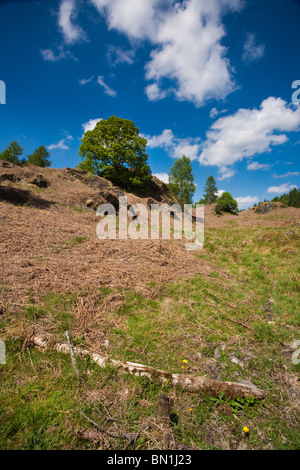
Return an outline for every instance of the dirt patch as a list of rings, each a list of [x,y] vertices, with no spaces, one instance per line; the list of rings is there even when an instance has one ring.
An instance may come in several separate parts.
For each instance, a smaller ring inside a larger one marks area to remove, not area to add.
[[[78,211],[68,207],[51,206],[51,210],[43,211],[33,207],[29,209],[15,206],[13,211],[11,204],[3,202],[0,205],[1,235],[0,250],[2,254],[2,262],[0,282],[4,287],[3,301],[18,304],[27,304],[30,292],[40,296],[47,292],[71,292],[108,286],[115,288],[133,289],[146,295],[151,292],[149,282],[162,283],[181,278],[188,278],[198,274],[209,274],[213,268],[198,258],[195,253],[186,250],[184,240],[99,240],[96,235],[96,226],[99,220],[90,209]]]
[[[151,283],[158,285],[180,279],[188,279],[197,274],[209,276],[211,271],[219,271],[212,261],[205,261],[197,256],[198,252],[193,252],[185,250],[185,240],[99,240],[96,235],[96,227],[99,220],[95,213],[96,204],[109,201],[116,204],[117,195],[125,194],[129,204],[139,203],[151,204],[169,197],[164,191],[163,184],[154,180],[153,184],[159,185],[159,192],[147,197],[126,193],[115,187],[107,180],[91,175],[81,170],[65,169],[39,168],[32,166],[21,167],[10,164],[8,169],[14,180],[9,186],[0,186],[1,256],[0,281],[4,289],[4,301],[15,305],[27,303],[30,295],[40,296],[49,291],[71,292],[108,286],[115,288],[135,289],[147,296],[151,296]],[[232,227],[264,225],[269,226],[287,225],[296,226],[300,209],[290,208],[279,208],[269,214],[257,214],[252,210],[245,211],[236,216],[229,213],[217,218],[213,206],[207,206],[205,210],[205,228],[218,227]],[[45,179],[50,183],[44,190],[29,183],[38,174],[41,179]],[[0,176],[9,173],[3,161],[0,167]],[[226,273],[222,273],[222,279],[226,278]]]

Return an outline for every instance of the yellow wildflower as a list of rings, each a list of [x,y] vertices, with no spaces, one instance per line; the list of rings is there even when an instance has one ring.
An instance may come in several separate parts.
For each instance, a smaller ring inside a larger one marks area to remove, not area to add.
[[[246,434],[247,433],[249,432],[249,428],[245,426],[244,425],[243,430]]]
[[[188,362],[185,358],[182,362],[186,364],[188,363]]]

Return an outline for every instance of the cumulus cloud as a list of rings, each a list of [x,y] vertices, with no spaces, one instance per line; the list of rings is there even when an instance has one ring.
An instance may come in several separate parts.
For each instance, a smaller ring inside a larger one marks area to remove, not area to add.
[[[160,173],[155,173],[152,175],[158,178],[158,179],[162,181],[166,184],[170,183],[169,182],[169,178],[167,173],[163,173],[164,172]]]
[[[217,178],[217,180],[221,181],[227,179],[228,179],[235,175],[236,172],[237,171],[232,168],[231,168],[224,166],[220,166],[219,169],[219,175]]]
[[[185,100],[193,102],[197,106],[201,106],[208,100],[212,98],[220,99],[224,98],[234,89],[234,85],[225,47],[221,45],[221,41],[225,34],[224,28],[220,20],[221,16],[221,2],[216,1],[206,2],[200,2],[196,0],[191,0],[176,5],[166,13],[158,27],[157,36],[158,47],[151,52],[150,59],[146,66],[146,79],[155,81],[158,86],[162,79],[170,79],[175,86],[170,89],[178,100]]]
[[[49,151],[56,149],[67,150],[69,150],[69,147],[66,142],[72,141],[73,139],[74,138],[70,135],[68,135],[63,139],[61,139],[58,143],[49,145],[48,148]]]
[[[149,100],[152,101],[157,101],[162,99],[166,97],[167,95],[167,91],[163,90],[161,90],[157,84],[158,83],[153,83],[149,85],[148,85],[145,90]]]
[[[288,140],[287,134],[279,132],[290,132],[299,130],[300,126],[300,107],[295,107],[288,105],[285,101],[280,98],[269,97],[262,102],[259,109],[239,109],[235,114],[223,117],[214,122],[207,134],[199,160],[204,165],[214,165],[218,166],[221,173],[221,179],[232,175],[234,170],[231,167],[237,162],[255,155],[271,151],[272,147],[280,145]]]
[[[168,153],[171,158],[181,158],[184,154],[192,160],[197,159],[199,155],[200,145],[200,138],[191,138],[193,137],[181,138],[175,137],[171,129],[165,129],[160,135],[154,136],[144,136],[147,140],[147,146],[150,148],[162,148]]]
[[[96,119],[91,119],[88,121],[82,124],[83,130],[84,128],[84,133],[88,131],[93,130],[98,122],[102,120],[102,118],[94,118]]]
[[[267,189],[267,193],[274,194],[281,194],[289,192],[293,189],[298,187],[296,185],[292,185],[289,181],[288,183],[283,183],[282,185],[278,186],[272,186]]]
[[[238,204],[238,208],[241,209],[247,209],[255,204],[256,204],[259,202],[259,198],[256,196],[246,196],[242,197],[239,197],[235,198]]]
[[[242,6],[242,0],[185,0],[179,3],[172,0],[113,0],[91,0],[100,13],[104,16],[110,29],[114,29],[125,34],[132,40],[148,40],[153,46],[149,60],[145,67],[147,80],[151,81],[150,85],[145,89],[150,100],[161,99],[172,93],[179,100],[187,100],[192,102],[197,106],[201,106],[210,98],[223,99],[234,90],[235,86],[229,61],[226,55],[227,49],[220,43],[226,34],[225,28],[222,23],[222,15],[226,12],[239,10]],[[161,81],[168,79],[173,85],[161,90]]]
[[[71,44],[84,40],[86,40],[86,35],[80,26],[75,24],[74,21],[76,19],[77,15],[76,0],[62,0],[60,4],[58,16],[58,24],[66,42],[66,43]]]
[[[123,33],[132,38],[139,39],[155,38],[155,23],[154,19],[155,13],[155,7],[162,1],[160,0],[108,0],[91,0],[99,12],[105,17],[110,29],[115,29]],[[170,4],[170,1],[165,2]]]
[[[261,58],[264,54],[265,45],[263,44],[256,44],[255,35],[252,33],[248,33],[246,42],[245,42],[243,50],[243,54],[242,57],[244,62],[249,63],[253,62],[253,61]]]
[[[253,171],[258,170],[268,170],[273,166],[269,164],[261,164],[258,162],[255,161],[250,163],[247,166],[247,170]]]
[[[98,76],[97,81],[99,85],[103,87],[105,94],[109,95],[110,96],[115,97],[117,93],[116,92],[116,91],[109,87],[104,81],[104,77],[102,76]]]

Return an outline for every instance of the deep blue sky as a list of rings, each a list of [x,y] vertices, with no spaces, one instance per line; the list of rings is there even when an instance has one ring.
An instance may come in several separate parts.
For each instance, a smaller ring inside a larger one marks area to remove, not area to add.
[[[133,120],[148,141],[149,162],[153,173],[165,178],[173,161],[184,153],[191,158],[197,188],[194,200],[200,199],[207,176],[214,175],[219,189],[229,191],[237,198],[241,208],[299,186],[300,105],[292,103],[292,83],[300,78],[299,56],[300,46],[299,22],[300,18],[300,2],[295,0],[189,0],[178,2],[170,0],[51,0],[45,1],[0,1],[0,79],[6,83],[6,105],[0,105],[0,152],[13,140],[18,140],[27,155],[42,144],[49,148],[53,167],[76,166],[79,161],[78,150],[86,122],[114,115]]]

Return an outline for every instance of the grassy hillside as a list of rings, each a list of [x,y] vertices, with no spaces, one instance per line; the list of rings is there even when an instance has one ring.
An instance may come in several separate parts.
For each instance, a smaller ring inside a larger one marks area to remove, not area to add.
[[[1,231],[1,291],[0,338],[6,342],[7,362],[0,366],[0,430],[0,449],[162,449],[166,447],[164,426],[156,418],[157,401],[162,392],[171,399],[171,437],[168,446],[173,449],[175,441],[196,449],[299,449],[299,366],[292,362],[293,341],[299,340],[299,209],[285,208],[262,215],[247,210],[239,216],[216,217],[208,207],[204,250],[186,253],[182,241],[165,240],[131,241],[97,240],[95,233],[97,219],[93,210],[84,206],[83,201],[97,194],[83,183],[60,176],[52,170],[43,170],[52,185],[43,190],[26,181],[8,182],[8,186],[25,190],[51,203],[46,207],[0,201]],[[209,394],[191,393],[170,385],[158,386],[144,377],[135,377],[112,367],[101,368],[87,358],[76,358],[79,376],[75,374],[69,355],[37,348],[31,342],[32,334],[45,334],[64,343],[67,329],[74,345],[124,361],[137,362],[175,373],[205,375],[210,378],[235,382],[242,381],[256,385],[266,393],[263,400],[216,397]],[[137,439],[131,445],[123,435],[138,433]],[[79,412],[98,424],[98,429]],[[244,425],[250,430],[243,433]]]

